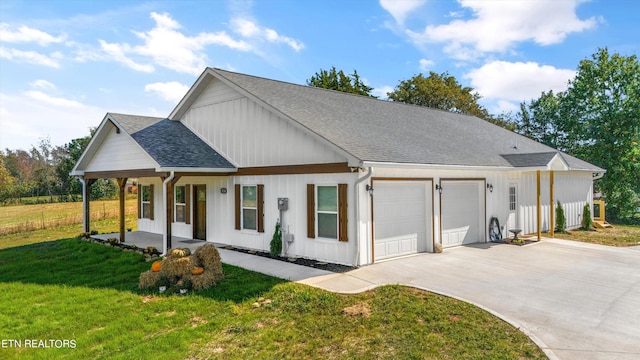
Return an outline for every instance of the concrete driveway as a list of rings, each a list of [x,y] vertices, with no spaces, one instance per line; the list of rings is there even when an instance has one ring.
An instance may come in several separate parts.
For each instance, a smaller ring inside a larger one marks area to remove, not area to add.
[[[520,247],[506,244],[481,244],[450,249],[441,254],[423,254],[382,262],[343,274],[331,274],[306,279],[299,282],[336,292],[355,293],[386,284],[401,284],[416,287],[457,298],[477,305],[495,314],[519,328],[533,339],[551,359],[640,359],[640,251],[630,248],[617,248],[560,240],[548,239],[537,243]]]

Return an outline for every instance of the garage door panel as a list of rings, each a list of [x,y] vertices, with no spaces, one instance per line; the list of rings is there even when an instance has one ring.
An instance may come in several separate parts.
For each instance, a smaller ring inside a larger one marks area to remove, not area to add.
[[[431,226],[432,212],[431,181],[379,181],[374,182],[374,252],[376,260],[415,253],[419,251],[426,251],[431,249]]]
[[[479,242],[483,241],[484,228],[482,220],[484,216],[483,187],[483,181],[442,181],[444,191],[441,197],[442,237],[442,243],[443,247],[449,247]]]

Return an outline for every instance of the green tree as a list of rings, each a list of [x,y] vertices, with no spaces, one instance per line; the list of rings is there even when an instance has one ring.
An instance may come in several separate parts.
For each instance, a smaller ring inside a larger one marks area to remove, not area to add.
[[[0,153],[0,203],[2,203],[9,199],[14,197],[14,192],[15,194],[17,180],[9,171],[5,166],[4,158],[4,154]]]
[[[549,92],[542,92],[540,98],[532,100],[528,106],[525,102],[521,103],[521,111],[518,115],[518,122],[517,129],[519,133],[546,145],[550,146],[562,151],[567,151],[567,135],[565,119],[564,115],[561,111],[565,93],[554,94],[551,89]]]
[[[569,153],[608,170],[606,175],[596,183],[596,188],[602,192],[607,201],[607,214],[616,219],[631,217],[640,205],[640,66],[636,55],[622,56],[616,53],[611,56],[607,48],[597,50],[592,58],[580,61],[575,79],[571,80],[563,101],[563,111],[566,115],[567,141]]]
[[[329,70],[320,69],[320,71],[315,73],[311,78],[306,81],[308,86],[328,89],[371,97],[375,97],[370,92],[374,89],[366,85],[362,80],[356,70],[354,70],[353,74],[347,75],[341,70],[338,71],[334,66]]]
[[[478,104],[478,101],[481,97],[473,88],[465,87],[458,83],[455,77],[445,72],[440,74],[431,71],[428,77],[424,77],[423,74],[419,74],[408,80],[402,80],[395,88],[392,92],[387,93],[387,96],[394,101],[423,106],[444,110],[452,112],[473,115],[483,119],[489,119],[490,115],[484,107]]]
[[[556,207],[555,214],[556,222],[555,231],[559,233],[565,233],[566,231],[566,220],[563,207],[562,206],[559,200]]]
[[[60,190],[60,195],[76,195],[82,193],[82,185],[78,179],[69,175],[75,165],[86,148],[91,138],[88,136],[82,138],[74,139],[63,147],[64,150],[56,168],[56,175]]]

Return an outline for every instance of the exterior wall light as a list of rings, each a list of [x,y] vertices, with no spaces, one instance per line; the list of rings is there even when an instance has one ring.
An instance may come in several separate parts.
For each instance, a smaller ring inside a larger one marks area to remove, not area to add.
[[[488,183],[486,186],[487,189],[491,192],[493,192],[494,187],[493,186],[491,183]]]
[[[374,189],[371,185],[367,184],[365,188],[368,193],[372,196],[373,194]]]
[[[437,184],[436,183],[435,188],[441,195],[443,191],[443,187],[441,185]]]

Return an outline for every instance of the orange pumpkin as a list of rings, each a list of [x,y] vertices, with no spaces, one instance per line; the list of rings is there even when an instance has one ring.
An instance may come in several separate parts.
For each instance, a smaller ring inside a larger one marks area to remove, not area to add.
[[[203,273],[204,271],[205,270],[201,267],[194,267],[196,268],[192,269],[192,274],[195,275],[199,275]]]
[[[153,263],[151,268],[152,272],[159,272],[161,268],[161,261],[157,261]]]

